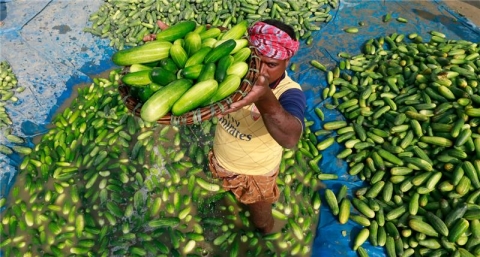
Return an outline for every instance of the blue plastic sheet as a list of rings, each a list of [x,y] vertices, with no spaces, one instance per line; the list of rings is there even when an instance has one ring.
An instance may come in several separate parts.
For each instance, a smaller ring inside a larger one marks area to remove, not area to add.
[[[34,136],[45,133],[52,116],[60,107],[64,100],[72,94],[74,85],[91,82],[91,76],[113,68],[110,58],[113,51],[108,42],[82,32],[88,21],[89,14],[96,11],[103,2],[102,0],[77,1],[65,0],[61,1],[47,0],[15,0],[7,3],[8,14],[4,26],[0,28],[0,60],[7,60],[11,65],[21,84],[28,89],[19,96],[20,101],[7,109],[14,123],[13,128],[15,134],[29,138],[32,147],[31,140]],[[309,60],[316,59],[331,69],[341,60],[337,56],[338,52],[360,53],[361,47],[366,40],[395,33],[417,33],[425,39],[429,38],[428,32],[432,30],[442,31],[449,39],[462,39],[480,43],[480,29],[467,20],[448,8],[440,1],[374,1],[356,0],[346,1],[340,0],[339,9],[332,10],[334,18],[314,34],[313,44],[309,46],[303,44],[299,52],[291,61],[299,66],[296,72],[289,72],[291,77],[301,84],[307,97],[307,119],[315,121],[312,130],[321,128],[322,123],[312,110],[317,107],[321,108],[325,114],[324,122],[345,119],[338,111],[326,109],[324,103],[329,103],[329,99],[323,100],[320,94],[326,86],[325,72],[317,70],[309,64]],[[321,208],[320,218],[312,248],[312,256],[358,256],[352,249],[352,240],[361,228],[351,222],[340,225],[324,204]],[[335,144],[323,152],[320,167],[324,173],[335,173],[339,175],[339,180],[324,181],[325,186],[337,192],[341,185],[347,185],[350,195],[364,183],[347,173],[347,164],[335,157],[341,149],[341,145]],[[6,197],[15,179],[16,169],[21,160],[19,156],[6,156],[0,154],[0,197]],[[367,241],[364,245],[370,256],[385,256],[383,248],[370,246]],[[358,27],[361,31],[357,34],[344,33],[343,29],[352,26]],[[382,18],[387,12],[392,12],[392,20],[387,23],[382,22]],[[395,21],[397,17],[407,18],[408,24]],[[361,27],[357,26],[360,21],[366,24]]]

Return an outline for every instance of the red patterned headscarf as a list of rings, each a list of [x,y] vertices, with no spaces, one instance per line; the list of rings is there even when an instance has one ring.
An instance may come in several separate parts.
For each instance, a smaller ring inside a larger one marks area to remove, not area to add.
[[[298,51],[299,47],[299,42],[291,38],[287,33],[280,29],[272,25],[262,22],[258,22],[251,26],[248,31],[250,44],[255,47],[256,47],[260,54],[267,57],[282,60],[289,59]]]

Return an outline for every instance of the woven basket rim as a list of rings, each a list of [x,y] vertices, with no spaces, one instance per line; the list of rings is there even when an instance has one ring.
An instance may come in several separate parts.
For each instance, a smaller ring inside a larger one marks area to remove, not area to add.
[[[175,116],[170,112],[156,121],[158,124],[181,125],[194,125],[210,119],[222,113],[229,105],[242,99],[249,93],[258,78],[262,64],[256,50],[253,46],[249,46],[252,50],[249,62],[249,68],[247,74],[243,77],[239,88],[229,96],[219,101],[204,107],[200,107],[190,111],[180,116]],[[136,98],[130,94],[130,86],[126,85],[119,78],[118,85],[119,83],[118,89],[124,103],[129,110],[131,112],[136,116],[140,117],[140,115],[142,104],[139,99]],[[129,66],[125,66],[121,73],[124,74],[128,71]]]

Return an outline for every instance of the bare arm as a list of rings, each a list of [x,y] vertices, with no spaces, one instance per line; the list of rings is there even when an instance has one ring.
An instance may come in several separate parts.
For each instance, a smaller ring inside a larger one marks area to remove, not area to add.
[[[224,112],[224,114],[236,111],[248,104],[254,103],[260,112],[266,127],[271,136],[283,147],[287,148],[291,148],[295,147],[302,133],[302,124],[297,118],[286,111],[282,106],[269,87],[269,82],[268,77],[264,75],[260,75],[249,94],[241,100],[230,105],[230,108]]]
[[[295,147],[297,143],[300,138],[302,131],[302,125],[298,118],[285,111],[271,91],[270,94],[260,101],[255,102],[255,103],[261,114],[264,122],[269,132],[276,141],[281,145],[286,148],[291,148]]]

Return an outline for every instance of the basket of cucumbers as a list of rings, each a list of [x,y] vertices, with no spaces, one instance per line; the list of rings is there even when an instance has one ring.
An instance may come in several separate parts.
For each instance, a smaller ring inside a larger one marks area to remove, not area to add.
[[[112,57],[112,61],[116,64],[124,67],[119,84],[119,91],[128,109],[145,121],[163,124],[185,125],[198,124],[213,117],[222,112],[228,105],[241,99],[248,93],[258,77],[261,63],[254,48],[250,47],[248,41],[245,37],[248,25],[245,20],[228,29],[206,25],[198,25],[193,21],[182,21],[163,30],[156,35],[156,39],[145,44],[116,52]]]

